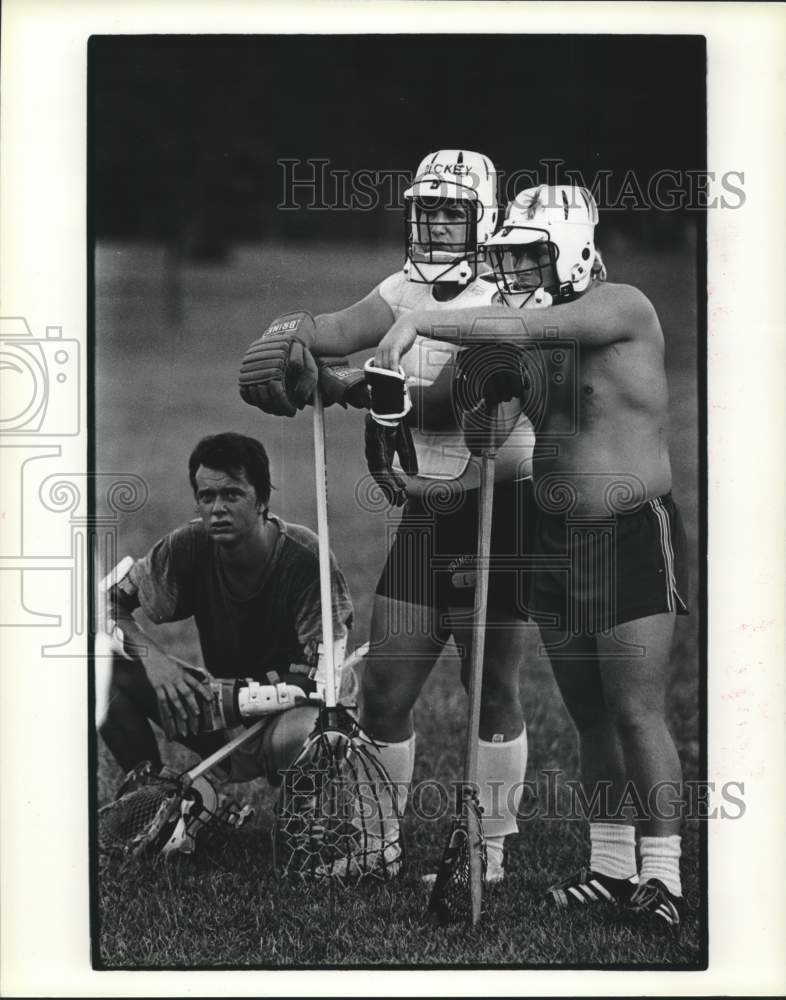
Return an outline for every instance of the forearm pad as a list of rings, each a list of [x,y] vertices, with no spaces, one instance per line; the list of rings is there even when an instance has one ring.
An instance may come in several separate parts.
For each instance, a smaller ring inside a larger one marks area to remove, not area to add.
[[[292,676],[288,673],[283,679],[276,672],[271,672],[266,683],[247,678],[216,678],[208,675],[206,682],[210,689],[210,702],[200,700],[200,731],[206,732],[232,728],[268,715],[276,714],[306,703],[315,698],[317,689],[314,681],[305,676]],[[203,679],[202,672],[192,671]]]

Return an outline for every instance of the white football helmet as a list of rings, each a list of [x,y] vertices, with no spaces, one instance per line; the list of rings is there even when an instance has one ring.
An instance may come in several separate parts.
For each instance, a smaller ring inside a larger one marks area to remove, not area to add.
[[[543,307],[561,300],[571,299],[588,288],[593,277],[605,279],[605,269],[594,243],[594,231],[598,221],[598,210],[591,193],[582,187],[571,185],[542,185],[521,191],[509,204],[501,229],[488,240],[487,250],[501,297],[506,304],[517,307]]]
[[[496,169],[487,156],[467,150],[440,150],[426,156],[420,164],[412,184],[405,192],[406,257],[404,271],[408,280],[425,284],[453,282],[463,286],[476,278],[480,251],[496,228],[498,216]]]

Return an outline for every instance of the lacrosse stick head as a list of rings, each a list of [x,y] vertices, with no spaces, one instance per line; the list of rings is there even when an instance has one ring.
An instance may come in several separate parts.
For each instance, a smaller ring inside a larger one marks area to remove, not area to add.
[[[332,879],[345,884],[365,879],[384,880],[398,874],[403,854],[400,832],[400,813],[397,792],[378,756],[375,744],[364,734],[350,713],[341,705],[334,708],[322,707],[315,728],[297,757],[285,772],[275,813],[274,840],[274,861],[278,877],[294,877],[310,882]]]
[[[102,807],[98,813],[98,848],[102,854],[126,858],[136,858],[156,851],[169,839],[178,821],[186,787],[180,776],[163,769],[157,774],[148,761],[129,772],[120,788],[114,801]]]
[[[476,789],[471,786],[464,785],[459,788],[457,811],[448,841],[434,884],[428,906],[428,917],[439,925],[465,921],[474,926],[479,922],[482,908],[482,895],[487,863],[485,842],[482,829],[481,812]]]
[[[129,773],[113,802],[101,808],[98,814],[98,845],[100,853],[125,859],[176,853],[193,853],[197,845],[242,825],[252,812],[248,806],[241,807],[231,799],[218,793],[210,782],[202,775],[192,780],[187,772],[182,775],[165,768],[156,773],[147,761]]]

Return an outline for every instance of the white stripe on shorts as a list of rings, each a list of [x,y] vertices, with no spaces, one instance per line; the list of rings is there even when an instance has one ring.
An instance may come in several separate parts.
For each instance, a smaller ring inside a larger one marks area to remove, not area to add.
[[[658,521],[661,551],[666,569],[667,607],[669,611],[675,611],[674,596],[676,589],[676,582],[674,572],[674,555],[671,540],[671,534],[668,514],[664,508],[661,499],[658,497],[649,501],[651,509],[655,514]]]

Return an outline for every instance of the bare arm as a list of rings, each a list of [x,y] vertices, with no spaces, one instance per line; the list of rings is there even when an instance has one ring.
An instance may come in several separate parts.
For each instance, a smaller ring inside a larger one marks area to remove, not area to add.
[[[382,367],[395,368],[399,363],[401,355],[409,350],[417,335],[464,345],[482,343],[541,341],[556,336],[573,339],[581,344],[597,347],[644,335],[661,335],[655,310],[645,295],[631,286],[599,284],[586,294],[572,301],[543,309],[520,310],[504,306],[486,306],[463,309],[413,312],[399,319],[386,334],[376,353],[375,362]]]
[[[113,615],[114,626],[113,637],[124,656],[140,659],[157,699],[160,721],[169,739],[199,732],[200,713],[197,697],[210,701],[210,689],[154,642],[133,617],[135,601],[127,598],[116,600]]]
[[[376,288],[360,301],[340,311],[316,316],[317,337],[311,352],[318,356],[345,356],[355,352],[377,346],[393,324],[395,318],[390,307]]]
[[[394,321],[394,314],[377,287],[363,299],[343,310],[314,317],[307,311],[297,310],[276,318],[247,349],[241,363],[238,381],[239,392],[244,401],[274,415],[292,417],[310,403],[319,377],[317,359],[343,359],[355,352],[377,346]],[[322,388],[332,401],[355,406],[362,405],[363,381],[356,371],[345,370],[340,374],[328,365],[323,376],[330,382]]]

